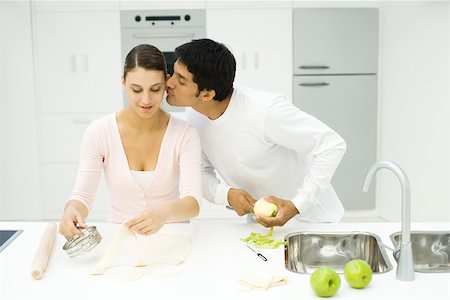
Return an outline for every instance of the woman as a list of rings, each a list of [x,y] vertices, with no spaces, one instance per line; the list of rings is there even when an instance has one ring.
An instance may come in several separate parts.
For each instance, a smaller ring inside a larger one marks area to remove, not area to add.
[[[161,104],[164,94],[167,76],[165,59],[161,52],[153,46],[144,44],[133,48],[126,58],[122,83],[128,97],[129,105],[121,111],[96,120],[88,127],[82,141],[77,179],[70,200],[66,203],[59,230],[66,238],[82,234],[77,227],[85,227],[87,219],[103,168],[111,197],[109,221],[116,223],[126,222],[129,228],[140,234],[147,235],[157,232],[165,223],[188,220],[198,215],[201,198],[200,151],[200,142],[197,131],[185,122],[170,115],[161,109]]]

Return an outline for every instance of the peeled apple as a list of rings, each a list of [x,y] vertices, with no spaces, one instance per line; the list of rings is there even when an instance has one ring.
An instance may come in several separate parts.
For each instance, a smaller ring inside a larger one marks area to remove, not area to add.
[[[277,215],[278,211],[278,207],[276,204],[266,201],[265,198],[260,198],[255,202],[254,209],[253,209],[255,214],[258,215],[263,215],[267,217],[273,217]]]

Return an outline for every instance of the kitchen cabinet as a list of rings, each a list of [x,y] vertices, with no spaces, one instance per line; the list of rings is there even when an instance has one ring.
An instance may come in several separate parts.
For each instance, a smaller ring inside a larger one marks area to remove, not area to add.
[[[294,9],[294,74],[370,74],[377,73],[378,37],[378,9],[374,8],[321,8],[307,9]]]
[[[40,109],[40,113],[77,113],[108,112],[116,110],[121,104],[121,84],[120,80],[121,68],[120,37],[119,13],[115,11],[98,11],[94,12],[37,12],[35,22],[37,77]]]
[[[293,86],[294,104],[304,111],[316,117],[332,128],[343,137],[347,144],[347,151],[332,180],[332,184],[345,208],[349,210],[369,210],[375,208],[375,187],[367,193],[362,192],[361,188],[365,175],[371,164],[377,160],[377,92],[378,44],[378,10],[374,8],[294,8],[294,69]]]
[[[67,201],[74,184],[81,140],[85,130],[90,123],[101,116],[121,109],[123,105],[121,87],[120,17],[118,7],[105,2],[103,9],[97,4],[90,10],[90,3],[81,11],[71,8],[70,3],[66,5],[46,5],[45,2],[34,5],[34,28],[36,80],[39,133],[41,179],[43,206],[43,215],[45,219],[58,219],[61,215],[65,201]],[[94,207],[90,215],[91,219],[106,219],[106,185],[102,183],[98,190]]]
[[[235,83],[239,85],[246,85],[258,89],[281,93],[292,100],[292,10],[288,8],[246,8],[242,9],[234,8],[207,9],[207,37],[225,44],[235,56],[236,62],[236,74]]]
[[[374,209],[375,189],[371,188],[368,193],[360,191],[366,174],[372,163],[376,162],[377,138],[377,79],[376,75],[363,75],[329,76],[294,76],[294,104],[304,111],[314,116],[329,126],[341,135],[347,143],[347,151],[333,177],[332,184],[343,204],[346,209]]]

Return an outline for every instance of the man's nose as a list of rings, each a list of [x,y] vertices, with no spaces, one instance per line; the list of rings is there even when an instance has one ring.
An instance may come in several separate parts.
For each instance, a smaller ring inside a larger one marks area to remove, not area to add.
[[[169,88],[173,88],[173,76],[172,76],[167,80],[166,85],[166,87]]]

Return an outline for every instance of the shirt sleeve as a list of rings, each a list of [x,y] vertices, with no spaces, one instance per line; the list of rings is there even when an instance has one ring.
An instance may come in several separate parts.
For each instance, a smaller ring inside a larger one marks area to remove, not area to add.
[[[104,160],[104,156],[101,150],[101,145],[96,124],[94,121],[87,129],[83,137],[80,149],[80,159],[74,188],[70,197],[70,200],[77,200],[83,203],[88,209],[90,212],[101,175]]]
[[[226,184],[222,182],[217,178],[215,170],[204,153],[202,153],[202,169],[201,167],[202,175],[202,186],[203,194],[206,200],[213,203],[219,204],[228,205],[228,192],[231,187]]]
[[[201,150],[200,139],[197,130],[189,125],[181,142],[180,149],[180,159],[179,157],[180,171],[179,188],[180,198],[183,198],[187,196],[191,196],[195,198],[200,206],[202,197],[201,188],[201,174],[200,170],[201,162]]]
[[[309,162],[308,170],[305,170],[305,175],[304,180],[293,199],[290,199],[296,207],[300,214],[307,214],[310,209],[319,204],[318,202],[326,199],[320,199],[319,195],[321,190],[329,186],[333,175],[346,150],[346,143],[338,134],[326,125],[317,119],[299,109],[284,98],[281,97],[266,110],[264,122],[264,133],[265,137],[269,142],[283,146],[307,157]]]

